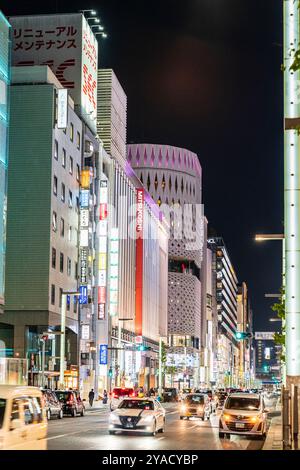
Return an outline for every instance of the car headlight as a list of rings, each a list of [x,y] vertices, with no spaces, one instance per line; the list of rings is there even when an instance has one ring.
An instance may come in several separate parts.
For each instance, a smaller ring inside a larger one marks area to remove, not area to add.
[[[142,421],[146,423],[150,423],[154,418],[155,417],[151,415],[147,415],[149,416],[142,417]]]
[[[256,416],[253,416],[251,419],[252,424],[253,423],[256,423],[262,420],[262,415],[260,414]]]
[[[117,415],[113,414],[111,414],[109,420],[110,423],[113,424],[119,424],[120,422],[119,417]]]
[[[182,405],[181,407],[181,411],[184,412],[188,409],[187,408],[186,405]]]
[[[223,414],[222,416],[225,421],[229,421],[231,419],[231,415],[227,414]]]

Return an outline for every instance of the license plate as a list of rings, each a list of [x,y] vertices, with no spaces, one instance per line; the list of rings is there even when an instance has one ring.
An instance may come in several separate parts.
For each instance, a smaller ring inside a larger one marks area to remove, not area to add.
[[[243,423],[236,423],[236,428],[239,429],[243,429],[245,426],[245,424]]]
[[[126,428],[133,428],[134,427],[133,423],[126,423]]]

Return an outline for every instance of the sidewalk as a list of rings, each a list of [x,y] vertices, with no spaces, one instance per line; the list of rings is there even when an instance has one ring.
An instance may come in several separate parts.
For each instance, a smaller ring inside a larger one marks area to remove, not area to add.
[[[268,430],[266,439],[264,444],[262,450],[282,450],[282,426],[281,409],[281,405],[278,401],[274,411],[269,414],[274,416],[271,417],[271,422]]]

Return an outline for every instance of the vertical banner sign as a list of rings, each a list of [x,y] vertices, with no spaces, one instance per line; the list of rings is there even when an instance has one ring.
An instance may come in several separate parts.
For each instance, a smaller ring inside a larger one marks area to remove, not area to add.
[[[103,345],[101,344],[99,348],[100,350],[100,362],[99,360],[100,365],[107,365],[108,359],[108,345]]]
[[[57,128],[61,129],[65,129],[67,128],[68,118],[68,90],[66,89],[58,89],[57,94]]]
[[[110,309],[110,316],[117,316],[118,302],[118,280],[119,249],[118,228],[111,228],[110,249],[110,297],[109,301]]]
[[[137,203],[136,226],[136,287],[135,310],[135,332],[137,336],[142,336],[142,323],[143,291],[143,251],[144,209],[144,189],[140,187],[137,191]]]
[[[99,255],[98,278],[98,320],[104,320],[105,318],[106,293],[107,283],[107,216],[108,188],[108,184],[107,180],[100,180],[100,204],[99,208],[100,214],[100,219],[98,223],[99,231]],[[102,212],[101,208],[105,205],[106,210]]]

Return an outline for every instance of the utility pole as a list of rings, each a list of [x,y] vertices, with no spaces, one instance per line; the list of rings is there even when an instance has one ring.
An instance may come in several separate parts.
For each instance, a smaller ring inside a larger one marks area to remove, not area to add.
[[[285,199],[284,203],[285,243],[285,300],[286,318],[285,322],[286,334],[286,368],[287,388],[292,384],[299,385],[300,379],[300,294],[299,290],[300,280],[300,215],[299,211],[300,203],[300,150],[298,130],[300,125],[300,100],[299,91],[300,75],[299,70],[293,71],[291,67],[294,61],[295,53],[299,48],[300,37],[299,2],[294,0],[284,0],[284,56],[283,60],[284,66],[284,183]]]

